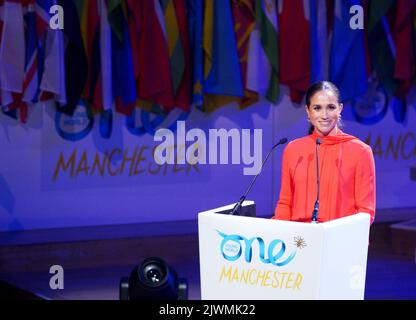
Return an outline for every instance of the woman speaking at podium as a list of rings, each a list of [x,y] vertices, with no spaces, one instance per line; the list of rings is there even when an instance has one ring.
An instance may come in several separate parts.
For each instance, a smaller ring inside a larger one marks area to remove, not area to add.
[[[375,167],[372,149],[366,144],[355,137],[341,131],[340,126],[341,114],[343,106],[340,102],[340,94],[338,89],[333,83],[324,81],[313,84],[306,93],[306,113],[311,126],[309,135],[290,142],[284,150],[282,162],[281,189],[273,219],[287,220],[305,222],[323,222],[351,215],[362,212],[370,214],[372,224],[375,214]]]

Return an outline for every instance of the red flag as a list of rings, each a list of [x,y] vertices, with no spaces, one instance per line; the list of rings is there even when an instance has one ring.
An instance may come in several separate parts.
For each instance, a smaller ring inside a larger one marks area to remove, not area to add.
[[[185,68],[182,80],[175,98],[175,106],[187,112],[190,110],[191,100],[191,62],[190,47],[188,33],[187,21],[185,0],[174,0],[174,4],[180,35],[180,40],[182,45],[185,61]]]
[[[173,91],[170,73],[169,56],[166,40],[164,36],[160,22],[157,15],[154,0],[143,0],[141,3],[144,14],[140,22],[141,33],[139,41],[139,63],[138,93],[140,99],[152,102],[164,106],[167,111],[172,110],[174,106]]]
[[[139,57],[139,39],[141,23],[140,22],[142,18],[142,5],[139,1],[135,0],[127,0],[128,9],[129,13],[129,20],[128,18],[129,25],[129,29],[131,41],[133,59],[134,71],[134,76],[137,82],[139,75],[140,66]]]
[[[292,0],[290,1],[283,1],[282,9],[279,13],[279,46],[280,50],[279,59],[280,76],[279,77],[281,83],[289,86],[292,102],[300,103],[303,95],[306,91],[310,84],[310,50],[309,17],[305,16],[309,12],[308,8],[304,8],[304,0]]]
[[[100,18],[97,4],[97,0],[88,0],[86,4],[86,22],[85,47],[85,51],[87,59],[88,67],[88,74],[82,97],[90,103],[95,105],[94,100],[94,93],[98,84],[99,74],[100,70],[99,33]]]
[[[393,32],[393,36],[396,48],[396,57],[394,73],[395,78],[401,81],[401,84],[395,94],[400,98],[404,98],[410,90],[415,73],[415,58],[413,48],[413,14],[416,7],[416,0],[402,0],[396,2],[396,11]]]

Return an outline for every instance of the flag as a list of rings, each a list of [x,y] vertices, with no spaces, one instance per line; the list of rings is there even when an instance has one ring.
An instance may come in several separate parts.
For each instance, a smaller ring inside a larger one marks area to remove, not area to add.
[[[104,110],[108,110],[112,109],[113,102],[112,79],[112,62],[111,31],[111,27],[108,21],[108,14],[107,5],[105,0],[99,0],[100,20],[100,54],[101,80],[100,78],[101,86],[101,95],[102,107]],[[98,96],[95,101],[99,100]]]
[[[24,28],[23,9],[20,1],[5,0],[3,7],[3,27],[0,48],[0,77],[1,89],[10,92],[22,93],[23,89],[23,83],[25,67],[25,37]]]
[[[88,66],[88,74],[82,97],[86,101],[96,110],[102,109],[101,103],[102,103],[100,95],[95,93],[98,90],[101,65],[100,57],[101,59],[100,50],[100,18],[99,13],[98,0],[91,0],[83,2],[84,6],[82,8],[81,30]]]
[[[109,0],[108,13],[109,21],[112,32],[112,76],[113,94],[116,101],[116,110],[124,114],[129,115],[131,114],[137,98],[136,93],[136,87],[134,75],[134,69],[131,42],[129,32],[129,28],[127,20],[125,2],[121,2],[120,0]]]
[[[414,14],[416,6],[416,0],[402,0],[396,2],[396,10],[393,35],[396,48],[396,56],[394,70],[394,78],[400,81],[400,85],[396,93],[397,97],[404,99],[410,90],[415,73],[415,57],[413,49],[413,26]]]
[[[0,79],[0,107],[3,113],[5,112],[6,108],[6,106],[12,102],[12,98],[10,93],[6,91],[1,90],[2,86],[1,85],[1,77]],[[3,30],[3,25],[4,15],[3,17],[4,11],[4,1],[0,0],[0,48],[1,46]]]
[[[394,58],[395,47],[392,38],[389,25],[386,18],[387,14],[391,9],[394,3],[394,0],[380,0],[376,1],[370,1],[369,14],[368,37],[372,66],[376,73],[378,79],[388,93],[392,94],[397,90],[398,82],[393,78],[394,70]]]
[[[187,0],[188,15],[188,19],[190,43],[191,48],[192,52],[193,61],[192,66],[192,104],[201,110],[203,103],[204,74],[203,67],[203,60],[204,58],[202,46],[203,22],[203,4],[202,0]]]
[[[278,22],[276,2],[272,0],[263,0],[259,1],[255,1],[255,14],[256,22],[259,28],[261,46],[270,65],[270,77],[268,80],[268,88],[266,93],[266,97],[271,103],[276,103],[279,95],[279,55],[278,32]]]
[[[2,16],[3,24],[0,45],[0,86],[2,109],[4,113],[15,118],[19,118],[21,122],[25,123],[27,119],[28,109],[27,104],[22,101],[25,77],[26,53],[25,26],[22,1],[4,1]]]
[[[57,3],[55,0],[36,0],[36,5],[35,9],[36,15],[38,45],[38,71],[40,79],[40,86],[38,94],[40,99],[48,93],[52,93],[56,101],[62,105],[66,105],[67,101],[66,99],[65,60],[64,37],[62,30],[58,29],[53,31],[49,26],[49,22],[51,18],[49,11],[51,6]]]
[[[84,89],[88,74],[88,64],[80,28],[80,21],[77,9],[72,0],[59,0],[58,5],[62,6],[65,16],[65,26],[63,30],[65,37],[66,46],[64,59],[65,63],[65,77],[66,97],[67,103],[65,104],[60,103],[57,105],[58,111],[72,116],[77,107]]]
[[[163,13],[161,12],[159,0],[142,0],[143,10],[146,14],[143,14],[141,21],[141,32],[140,37],[139,52],[140,70],[138,82],[139,99],[146,101],[162,106],[168,111],[172,110],[174,106],[173,90],[170,73],[169,54],[166,39],[166,33],[164,25]]]
[[[315,83],[324,80],[329,79],[329,72],[328,57],[329,51],[328,47],[329,43],[328,38],[328,34],[326,0],[310,0],[310,26],[311,56],[310,60],[311,76],[311,83]]]
[[[205,53],[204,70],[205,82],[205,88],[204,107],[206,111],[210,112],[232,101],[236,101],[243,96],[243,88],[241,75],[237,51],[237,46],[234,31],[233,22],[230,3],[228,1],[214,0],[206,2],[204,17],[203,47]],[[221,98],[225,95],[225,99]]]
[[[38,71],[39,67],[38,58],[38,43],[36,21],[35,4],[35,0],[27,0],[24,4],[25,39],[25,46],[26,50],[25,57],[25,69],[23,83],[23,101],[35,103],[38,99],[38,94],[40,83],[39,73]]]
[[[183,68],[182,75],[178,88],[175,95],[175,106],[187,112],[190,112],[191,101],[192,69],[191,52],[189,40],[187,17],[186,4],[185,0],[174,0],[174,4],[176,16],[177,24],[178,22],[179,39],[182,49],[182,54],[183,58],[179,58],[184,64]]]
[[[141,31],[140,22],[142,18],[142,5],[139,1],[133,0],[127,0],[128,14],[128,21],[130,37],[131,44],[132,48],[132,52],[134,68],[134,77],[136,81],[138,81],[140,64],[139,59],[139,38]]]
[[[271,76],[271,65],[263,49],[261,42],[260,29],[257,23],[255,27],[251,33],[249,39],[249,49],[247,67],[247,77],[245,85],[246,88],[263,96],[267,95],[266,94]]]
[[[311,52],[310,39],[309,10],[309,1],[297,0],[283,0],[281,10],[279,10],[279,45],[280,51],[279,55],[280,77],[280,82],[287,85],[290,89],[291,100],[297,103],[300,103],[303,95],[309,87],[311,78],[310,68],[310,50]]]
[[[237,51],[239,59],[242,81],[244,88],[243,97],[239,102],[240,108],[245,108],[258,101],[258,94],[246,87],[247,79],[247,68],[249,49],[250,35],[254,29],[256,24],[255,21],[254,2],[251,0],[237,0],[232,2],[232,10],[234,21],[236,38],[237,38]]]
[[[179,28],[174,4],[174,0],[160,0],[161,6],[164,16],[164,20],[166,28],[166,32],[169,55],[170,69],[171,76],[173,87],[173,93],[175,97],[177,93],[184,74],[185,66],[185,62],[183,48],[180,37],[179,32]]]
[[[364,43],[364,33],[362,29],[352,30],[349,23],[350,17],[349,8],[354,5],[360,5],[360,0],[335,0],[333,34],[330,61],[330,78],[339,88],[343,99],[347,100],[355,98],[367,92],[368,87],[366,61]]]
[[[12,101],[12,97],[10,92],[2,90],[1,80],[1,76],[0,78],[0,106],[3,112],[6,112],[7,105],[9,105]],[[1,47],[3,31],[4,19],[4,1],[0,0],[0,47]]]
[[[416,55],[416,13],[414,13],[413,22],[413,53],[415,57]],[[416,76],[415,74],[414,80],[414,84],[416,84]]]

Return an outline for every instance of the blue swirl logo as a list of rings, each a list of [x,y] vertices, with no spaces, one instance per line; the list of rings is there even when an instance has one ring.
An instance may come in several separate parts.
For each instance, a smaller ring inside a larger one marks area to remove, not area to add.
[[[232,235],[227,235],[217,230],[217,233],[223,238],[220,247],[221,255],[228,261],[237,261],[243,253],[246,262],[251,263],[253,256],[253,244],[258,243],[259,258],[262,263],[269,264],[280,267],[287,265],[294,259],[297,251],[292,252],[289,256],[285,258],[286,246],[285,242],[279,239],[276,239],[272,241],[267,245],[261,237],[255,237],[248,239],[242,236],[236,234]]]
[[[179,109],[175,109],[168,114],[155,114],[139,108],[135,108],[130,116],[126,116],[125,125],[129,133],[135,136],[142,136],[147,134],[154,135],[158,128],[166,128],[175,131],[177,121],[185,121],[190,114]],[[95,120],[93,116],[89,111],[85,103],[81,100],[73,116],[69,116],[58,111],[55,114],[55,128],[60,137],[69,141],[78,141],[84,139],[93,129]],[[108,140],[112,137],[114,116],[112,110],[104,110],[99,116],[99,132],[101,137]]]

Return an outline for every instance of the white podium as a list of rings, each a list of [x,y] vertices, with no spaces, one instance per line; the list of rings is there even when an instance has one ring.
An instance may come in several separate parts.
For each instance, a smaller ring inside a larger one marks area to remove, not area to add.
[[[242,211],[245,216],[234,216],[223,214],[233,208],[235,204],[199,213],[198,219],[201,289],[201,299],[206,300],[251,300],[270,299],[274,300],[285,299],[364,299],[367,257],[369,238],[370,216],[365,212],[324,223],[315,224],[285,221],[251,217],[256,209],[253,201],[244,201]]]

